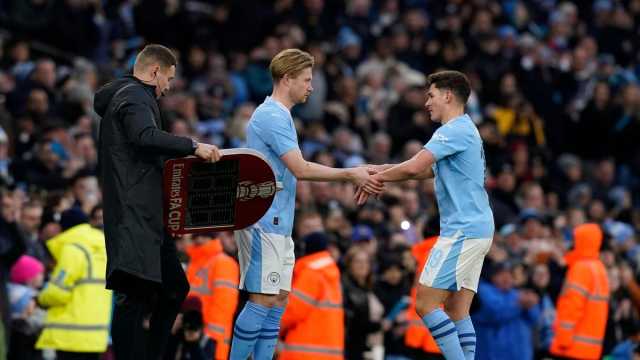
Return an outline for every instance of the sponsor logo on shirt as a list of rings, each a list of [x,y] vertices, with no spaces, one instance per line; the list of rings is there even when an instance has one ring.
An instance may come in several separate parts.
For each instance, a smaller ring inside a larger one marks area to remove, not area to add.
[[[445,136],[444,135],[439,133],[436,133],[432,136],[434,137],[436,141],[443,142],[447,142],[449,139]]]

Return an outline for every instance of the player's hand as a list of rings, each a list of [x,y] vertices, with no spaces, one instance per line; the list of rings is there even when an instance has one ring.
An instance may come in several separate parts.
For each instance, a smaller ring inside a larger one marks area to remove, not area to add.
[[[365,192],[362,187],[358,187],[354,196],[357,205],[359,206],[363,205],[367,201],[369,197],[369,193]]]
[[[380,195],[384,189],[384,183],[378,179],[377,175],[371,175],[367,183],[357,188],[356,193],[354,197],[358,206],[363,205],[368,200],[369,196],[374,195]]]
[[[207,161],[213,162],[217,162],[221,157],[220,151],[217,146],[209,144],[202,143],[198,143],[195,153],[195,155]]]
[[[349,169],[351,176],[351,182],[358,187],[362,187],[371,194],[378,194],[382,192],[384,188],[383,183],[370,174],[370,169],[363,167],[357,167]]]

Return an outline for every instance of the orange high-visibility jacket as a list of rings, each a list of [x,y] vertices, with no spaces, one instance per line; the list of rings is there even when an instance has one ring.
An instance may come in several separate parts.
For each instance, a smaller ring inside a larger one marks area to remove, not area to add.
[[[565,357],[579,359],[600,359],[608,314],[609,288],[607,273],[603,263],[599,259],[599,251],[602,240],[602,232],[598,224],[584,224],[577,227],[574,231],[575,246],[573,251],[566,256],[569,268],[562,291],[557,304],[557,316],[554,326],[555,336],[552,342],[550,350],[552,354]]]
[[[339,269],[328,251],[321,251],[301,258],[297,262],[294,269],[292,289],[286,309],[281,322],[281,335],[283,339],[280,345],[280,360],[299,359],[330,360],[344,359],[344,316],[342,292]]]
[[[228,360],[233,329],[233,319],[238,303],[239,293],[238,289],[239,279],[239,266],[236,260],[224,253],[220,241],[216,239],[199,246],[195,245],[187,248],[187,253],[192,258],[187,270],[187,275],[191,288],[190,294],[200,298],[203,305],[203,318],[205,326],[205,333],[216,341],[215,360]]]
[[[405,345],[415,349],[420,349],[425,352],[432,353],[440,353],[438,346],[416,311],[416,304],[417,284],[430,252],[438,238],[438,236],[428,238],[412,247],[412,253],[417,263],[415,281],[415,283],[411,291],[411,301],[407,313],[408,327],[405,336]]]

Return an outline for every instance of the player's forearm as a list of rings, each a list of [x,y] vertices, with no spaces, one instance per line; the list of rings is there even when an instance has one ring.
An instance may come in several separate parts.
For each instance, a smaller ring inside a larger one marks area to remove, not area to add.
[[[370,164],[366,166],[370,168],[371,168],[378,172],[382,172],[391,168],[397,164],[384,164],[376,165]]]
[[[351,172],[347,169],[333,168],[309,161],[305,161],[307,162],[299,169],[294,174],[298,180],[319,181],[349,181],[352,177]]]
[[[421,180],[430,179],[434,177],[433,169],[429,168],[427,169],[426,169],[413,178],[413,179],[417,180]]]
[[[378,179],[383,182],[396,182],[408,180],[417,178],[422,172],[419,168],[418,169],[412,161],[408,160],[404,162],[391,167],[388,169],[378,174]]]

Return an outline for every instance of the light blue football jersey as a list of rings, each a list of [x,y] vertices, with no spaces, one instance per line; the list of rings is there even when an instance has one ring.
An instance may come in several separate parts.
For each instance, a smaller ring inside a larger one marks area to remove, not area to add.
[[[275,172],[276,181],[282,182],[283,189],[277,192],[271,206],[264,216],[257,223],[265,232],[278,234],[286,236],[291,236],[293,225],[295,205],[297,179],[289,170],[281,159],[281,156],[292,150],[299,148],[296,130],[289,110],[282,104],[268,96],[263,103],[255,110],[248,124],[247,133],[247,147],[257,150],[265,156]]]
[[[430,140],[424,147],[434,155],[436,161],[432,166],[435,178],[435,191],[440,214],[440,236],[453,237],[459,230],[466,238],[492,238],[494,231],[494,221],[487,193],[484,186],[485,178],[485,162],[482,142],[479,132],[469,116],[465,114],[451,120],[437,129]]]

